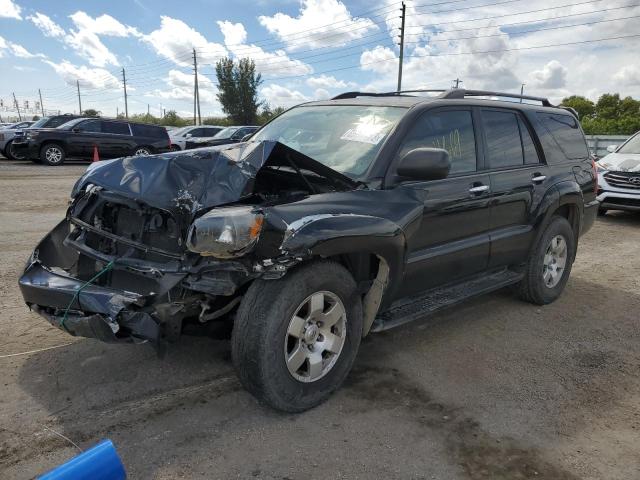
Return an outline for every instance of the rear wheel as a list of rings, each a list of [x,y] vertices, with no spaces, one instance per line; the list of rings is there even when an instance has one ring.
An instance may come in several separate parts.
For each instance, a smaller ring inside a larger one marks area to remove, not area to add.
[[[355,281],[345,268],[335,262],[321,261],[300,267],[279,280],[255,280],[244,297],[236,317],[232,338],[232,355],[235,368],[243,385],[257,398],[275,409],[288,412],[300,412],[316,406],[328,398],[342,383],[352,367],[359,345],[362,332],[362,308]]]
[[[51,166],[57,166],[63,164],[66,158],[66,153],[61,145],[53,143],[49,143],[44,145],[41,149],[40,153],[40,157],[41,163]]]
[[[576,249],[574,232],[566,218],[558,216],[554,216],[534,247],[525,268],[525,275],[518,287],[519,295],[523,300],[540,305],[548,304],[556,300],[561,294],[568,280],[575,255]]]
[[[153,153],[150,147],[144,146],[140,146],[136,148],[134,155],[137,156],[147,156],[152,154]]]

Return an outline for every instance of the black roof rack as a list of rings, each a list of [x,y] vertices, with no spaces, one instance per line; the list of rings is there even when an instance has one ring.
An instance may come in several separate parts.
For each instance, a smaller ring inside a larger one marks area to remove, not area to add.
[[[514,93],[490,91],[478,90],[455,89],[451,89],[441,96],[441,98],[450,99],[456,99],[468,97],[479,96],[510,98],[525,100],[538,101],[545,107],[554,107],[547,98],[525,95]]]
[[[375,97],[398,96],[410,93],[439,93],[438,98],[447,99],[461,99],[467,97],[490,97],[511,98],[515,99],[536,101],[541,103],[544,107],[554,107],[547,98],[526,95],[522,95],[515,93],[502,92],[478,90],[456,89],[445,90],[439,89],[418,89],[414,90],[405,90],[393,92],[378,93],[368,92],[346,92],[333,97],[332,100],[355,98],[363,96]]]

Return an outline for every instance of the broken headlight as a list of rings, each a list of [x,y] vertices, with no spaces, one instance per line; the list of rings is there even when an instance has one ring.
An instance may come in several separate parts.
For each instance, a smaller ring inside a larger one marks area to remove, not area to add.
[[[253,207],[224,207],[215,209],[195,220],[188,231],[187,248],[191,251],[204,256],[212,256],[218,258],[233,258],[243,255],[253,247],[257,241],[263,226],[264,218],[261,213],[253,212]]]

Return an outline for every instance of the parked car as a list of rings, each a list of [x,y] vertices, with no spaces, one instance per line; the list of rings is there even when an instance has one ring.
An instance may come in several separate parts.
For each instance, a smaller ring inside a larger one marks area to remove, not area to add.
[[[61,165],[67,157],[74,157],[88,159],[92,158],[95,146],[100,159],[121,157],[133,155],[148,155],[169,151],[169,137],[167,131],[160,126],[117,120],[113,120],[98,118],[79,118],[56,128],[27,129],[24,137],[14,139],[13,150],[38,163],[43,163],[53,166]]]
[[[188,139],[186,143],[186,149],[207,147],[208,146],[213,146],[231,144],[240,142],[245,137],[257,131],[260,127],[258,126],[234,126],[225,128],[217,133],[213,138],[208,139],[194,140]]]
[[[29,121],[20,122],[6,125],[0,128],[0,153],[5,157],[9,158],[5,150],[7,146],[11,141],[15,135],[15,131],[27,128],[35,122]]]
[[[185,149],[187,141],[194,142],[194,141],[205,140],[212,138],[219,132],[225,128],[221,126],[210,126],[189,126],[174,130],[169,132],[171,143],[171,149],[175,151]]]
[[[230,325],[233,364],[244,386],[260,400],[277,409],[296,413],[319,404],[340,386],[352,367],[362,337],[415,320],[474,296],[511,285],[522,299],[541,306],[559,298],[568,280],[580,236],[591,228],[598,210],[596,172],[576,116],[537,97],[456,89],[432,98],[395,94],[346,93],[331,100],[307,103],[284,112],[243,143],[150,157],[132,157],[94,165],[75,184],[66,217],[36,248],[19,282],[25,303],[53,325],[72,334],[110,342],[149,343],[162,350],[182,333]],[[525,98],[525,104],[490,98]]]
[[[599,213],[604,215],[609,210],[617,210],[640,211],[640,132],[637,132],[620,146],[613,145],[607,148],[610,153],[597,162],[599,179],[598,198],[600,205]]]
[[[55,128],[65,123],[74,119],[80,118],[79,116],[70,114],[64,114],[60,115],[56,115],[47,117],[43,117],[24,129],[16,129],[14,132],[13,138],[7,141],[5,148],[5,156],[10,159],[15,160],[20,160],[24,159],[23,152],[14,152],[12,146],[15,140],[25,135],[25,130],[33,128],[33,129],[44,128]]]

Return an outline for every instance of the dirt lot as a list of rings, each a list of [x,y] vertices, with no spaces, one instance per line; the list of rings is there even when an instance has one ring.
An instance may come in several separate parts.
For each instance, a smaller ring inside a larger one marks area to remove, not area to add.
[[[240,386],[233,375],[227,342],[187,337],[161,361],[148,346],[111,346],[65,335],[25,309],[17,287],[17,278],[32,247],[63,215],[70,188],[85,166],[71,165],[55,168],[0,160],[0,380],[0,478],[30,478],[73,456],[78,450],[54,432],[61,433],[84,449],[106,436],[115,442],[131,478],[254,478],[271,479],[334,478],[514,479],[523,478],[577,479],[640,479],[640,215],[616,213],[599,220],[581,243],[576,265],[564,296],[555,304],[542,308],[522,303],[503,290],[428,319],[366,340],[346,386],[327,403],[302,415],[282,415],[260,406]]]

